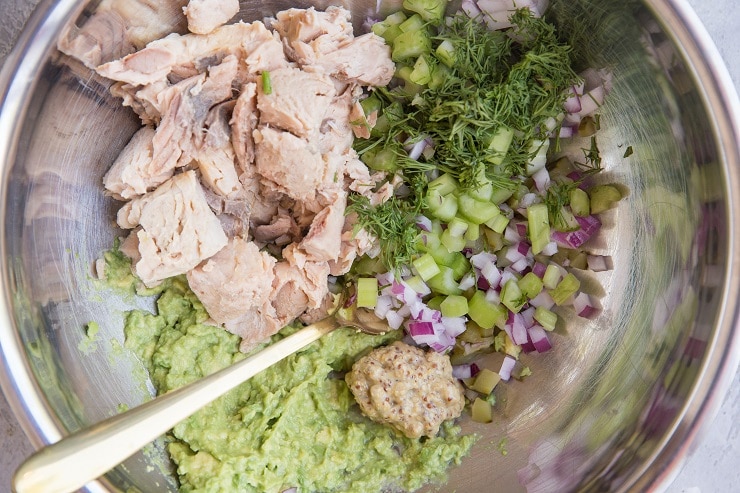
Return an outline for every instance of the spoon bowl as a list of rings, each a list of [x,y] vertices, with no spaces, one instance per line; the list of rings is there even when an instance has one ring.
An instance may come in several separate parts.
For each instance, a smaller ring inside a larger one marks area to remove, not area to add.
[[[19,467],[13,478],[13,488],[16,493],[65,493],[75,491],[90,481],[102,475],[169,430],[176,424],[255,375],[305,347],[332,331],[341,327],[352,327],[369,334],[382,334],[390,328],[369,310],[344,305],[345,296],[338,296],[330,315],[308,326],[254,354],[226,368],[185,386],[66,437],[36,452]]]

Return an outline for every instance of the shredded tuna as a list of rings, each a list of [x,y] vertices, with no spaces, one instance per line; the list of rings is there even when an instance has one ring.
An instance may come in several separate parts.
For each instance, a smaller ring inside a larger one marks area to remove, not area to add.
[[[362,111],[363,86],[385,85],[394,71],[388,47],[375,35],[354,36],[348,10],[332,6],[323,12],[312,9],[292,9],[278,13],[269,30],[262,22],[223,24],[236,14],[233,1],[191,0],[184,11],[191,34],[175,34],[122,48],[117,60],[100,57],[99,74],[114,80],[110,91],[136,112],[143,124],[105,176],[106,192],[125,202],[117,215],[120,227],[132,230],[120,249],[133,260],[134,272],[150,287],[170,276],[184,274],[214,323],[243,338],[240,348],[246,352],[298,318],[309,321],[326,314],[333,299],[329,291],[329,276],[347,273],[354,259],[378,247],[374,237],[356,226],[354,216],[344,216],[349,193],[362,193],[376,204],[388,199],[394,191],[383,173],[371,174],[352,148],[353,136],[366,136],[374,121]]]

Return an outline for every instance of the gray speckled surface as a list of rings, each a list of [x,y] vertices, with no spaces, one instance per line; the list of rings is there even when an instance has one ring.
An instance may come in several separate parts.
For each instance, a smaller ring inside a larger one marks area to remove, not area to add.
[[[718,414],[707,430],[668,492],[673,493],[728,493],[738,490],[740,483],[740,373],[737,374]],[[689,4],[694,8],[715,42],[728,67],[736,87],[740,90],[740,7],[740,3],[735,0],[688,0]],[[21,461],[32,452],[32,447],[23,434],[4,397],[0,393],[0,491],[9,491],[10,479],[14,470]],[[0,0],[0,65],[5,58],[22,27],[38,0]]]

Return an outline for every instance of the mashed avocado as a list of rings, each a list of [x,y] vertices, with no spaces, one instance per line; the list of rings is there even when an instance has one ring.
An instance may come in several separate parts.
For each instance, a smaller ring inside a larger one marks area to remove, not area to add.
[[[182,492],[279,492],[295,486],[301,492],[379,492],[387,488],[414,490],[429,482],[443,482],[448,467],[461,461],[475,441],[475,436],[462,436],[456,426],[446,422],[436,438],[409,439],[390,428],[374,423],[361,415],[342,376],[356,359],[373,347],[391,342],[399,335],[372,336],[341,328],[245,383],[173,428],[169,451],[176,464]],[[128,313],[125,326],[126,345],[144,362],[158,391],[163,393],[186,384],[243,358],[238,350],[239,338],[219,328],[204,324],[208,316],[182,276],[165,281],[158,289],[157,315],[137,310]],[[124,269],[107,268],[107,277],[115,283],[118,274],[127,275]],[[280,338],[295,330],[289,326],[274,338]]]

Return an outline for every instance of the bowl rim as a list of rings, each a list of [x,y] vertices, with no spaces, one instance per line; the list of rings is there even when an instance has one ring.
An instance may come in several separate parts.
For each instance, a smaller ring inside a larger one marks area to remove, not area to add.
[[[731,255],[728,261],[716,331],[710,341],[701,371],[688,398],[673,425],[653,454],[644,461],[644,465],[629,476],[619,491],[665,491],[676,477],[698,442],[701,434],[717,414],[740,364],[740,304],[731,302],[740,296],[740,255]],[[740,189],[740,101],[735,85],[713,40],[687,0],[643,0],[646,6],[669,35],[685,61],[710,119],[712,134],[724,165],[726,206],[728,220],[727,252],[734,252],[740,243],[740,196],[733,196],[730,191]],[[21,130],[13,125],[25,116],[40,68],[47,56],[54,48],[61,27],[81,13],[86,5],[78,0],[40,0],[0,70],[0,197],[7,197],[7,175],[16,155]],[[0,361],[0,386],[25,434],[36,449],[59,440],[64,434],[60,423],[44,402],[26,357],[10,311],[14,289],[13,274],[5,263],[0,268],[2,294],[0,302],[0,348],[5,358]],[[6,202],[0,203],[0,258],[6,259]],[[83,490],[102,493],[118,490],[104,478],[86,484]]]

